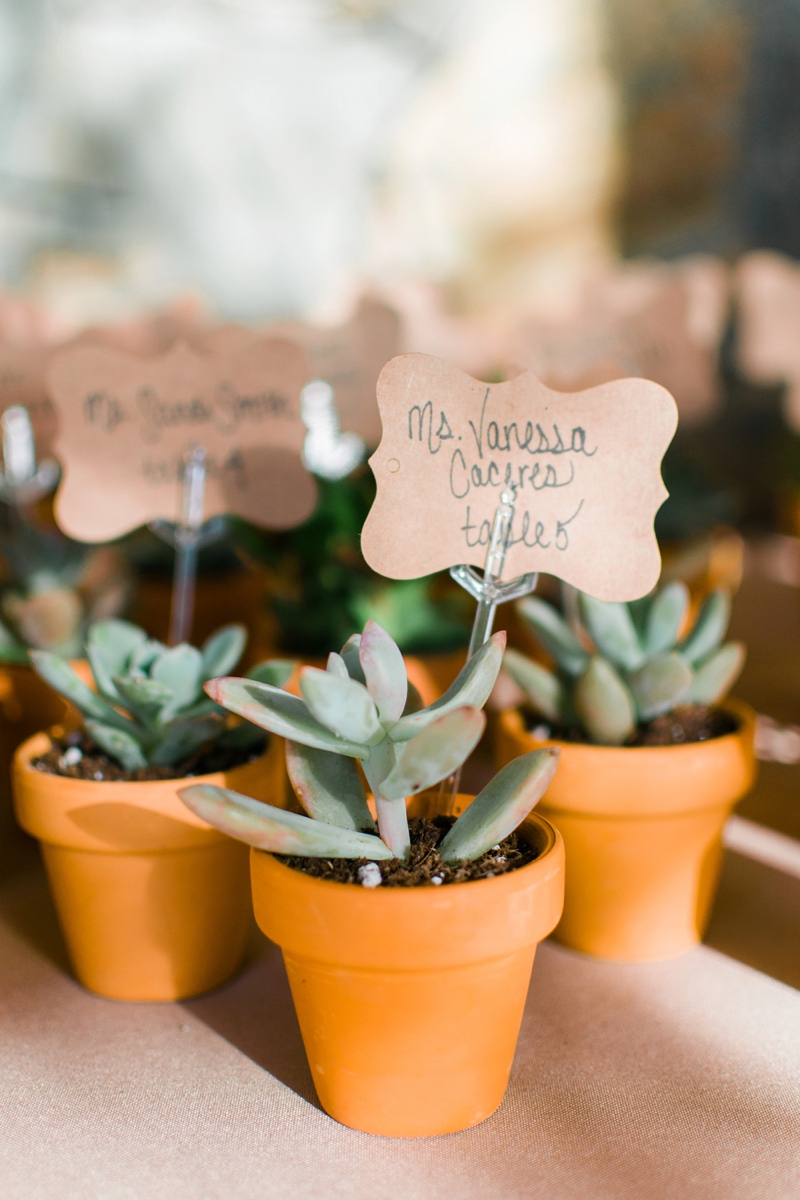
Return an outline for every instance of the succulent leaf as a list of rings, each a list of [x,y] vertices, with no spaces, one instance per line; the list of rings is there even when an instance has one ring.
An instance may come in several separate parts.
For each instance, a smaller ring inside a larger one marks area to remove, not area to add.
[[[316,820],[348,829],[377,831],[377,828],[368,808],[364,789],[355,761],[351,758],[288,741],[286,745],[286,764],[292,784],[307,813]]]
[[[689,593],[685,584],[679,580],[666,585],[656,596],[650,604],[645,625],[643,642],[645,651],[648,657],[666,652],[675,646],[689,603]]]
[[[166,728],[162,736],[149,754],[150,761],[153,765],[166,766],[178,766],[195,754],[204,744],[213,740],[223,726],[219,716],[207,716],[209,717],[181,718],[172,721]]]
[[[247,639],[247,630],[241,624],[233,624],[220,628],[205,641],[202,648],[202,681],[210,678],[228,675],[239,661],[243,653]]]
[[[107,755],[121,764],[124,769],[134,771],[147,767],[147,760],[138,741],[128,733],[98,721],[87,719],[85,723],[87,731],[94,740]]]
[[[38,674],[52,687],[75,705],[84,716],[121,730],[132,733],[136,730],[132,722],[120,714],[100,696],[85,684],[63,658],[48,651],[30,651],[30,658]]]
[[[330,652],[328,656],[326,667],[326,671],[339,677],[346,679],[350,678],[346,665],[340,655],[334,652]]]
[[[385,726],[393,725],[402,715],[406,704],[408,684],[403,656],[395,642],[385,630],[373,620],[368,620],[362,634],[359,649],[359,658],[367,688],[375,703],[381,723]]]
[[[131,710],[138,715],[148,717],[152,716],[164,708],[173,698],[173,691],[164,684],[155,680],[116,675],[112,680],[116,691],[123,701],[130,706]]]
[[[554,775],[561,751],[555,747],[549,747],[519,756],[504,767],[477,796],[448,832],[438,848],[441,856],[445,862],[473,861],[505,838],[521,824],[544,793]]]
[[[369,747],[345,740],[339,737],[314,717],[305,701],[271,685],[234,677],[211,680],[204,685],[208,695],[224,708],[279,736],[310,746],[367,760],[370,755]]]
[[[552,656],[560,668],[568,675],[574,677],[581,675],[588,665],[589,655],[576,635],[558,611],[549,604],[537,597],[531,596],[519,601],[516,607],[521,616],[529,623],[545,648]]]
[[[636,702],[639,718],[644,721],[649,721],[662,714],[668,712],[684,699],[692,684],[692,671],[679,654],[672,652],[648,660],[640,669],[629,676],[627,681]]]
[[[279,660],[267,660],[257,664],[247,672],[247,678],[279,688],[283,687],[293,673],[296,663],[291,660]]]
[[[510,648],[505,651],[504,668],[514,681],[525,693],[536,710],[549,721],[558,722],[564,719],[567,703],[566,690],[561,680],[553,673],[514,649]]]
[[[194,701],[197,697],[203,680],[203,658],[199,650],[187,644],[181,644],[164,651],[154,662],[150,671],[151,678],[168,686],[173,691],[173,699],[161,715],[163,719],[171,718]]]
[[[359,652],[361,638],[361,634],[352,634],[341,650],[341,656],[346,666],[349,677],[366,686],[366,679],[361,665]]]
[[[410,740],[445,713],[466,705],[482,709],[494,686],[502,663],[506,639],[505,631],[500,631],[481,647],[467,662],[450,688],[433,704],[415,713],[404,716],[389,730],[389,737],[397,742]]]
[[[600,744],[617,745],[622,743],[636,728],[636,713],[633,699],[627,687],[609,662],[600,656],[595,656],[575,686],[574,703],[583,724],[592,741]]]
[[[581,607],[583,619],[599,653],[615,664],[627,670],[636,670],[644,661],[644,655],[633,620],[626,604],[613,601],[603,601],[581,593]]]
[[[263,850],[275,853],[311,857],[364,858],[386,861],[394,856],[382,840],[374,835],[357,832],[273,807],[228,789],[201,784],[179,790],[178,794],[186,805],[200,818],[230,836]]]
[[[372,745],[383,739],[384,731],[380,723],[376,706],[365,686],[349,678],[345,679],[313,667],[304,667],[300,673],[300,688],[302,695],[314,717],[340,737],[359,744]]]
[[[400,800],[433,785],[449,775],[462,764],[478,743],[485,727],[486,719],[484,713],[472,706],[464,706],[445,713],[410,740],[396,746],[396,764],[380,785],[380,793],[386,800]]]
[[[744,644],[736,642],[732,642],[725,645],[695,669],[690,689],[685,698],[687,703],[710,705],[718,703],[727,693],[738,677],[744,664],[746,653]]]
[[[119,700],[119,694],[113,682],[113,676],[126,673],[130,658],[147,639],[145,632],[126,621],[114,619],[94,623],[90,628],[87,638],[87,654],[95,681],[100,692],[114,700]]]
[[[677,648],[687,662],[692,665],[702,661],[718,648],[726,632],[730,618],[731,603],[728,593],[722,590],[716,590],[709,595],[703,605],[693,629],[688,636]]]
[[[133,674],[145,674],[156,660],[168,647],[154,639],[146,639],[137,646],[130,658],[127,670]]]

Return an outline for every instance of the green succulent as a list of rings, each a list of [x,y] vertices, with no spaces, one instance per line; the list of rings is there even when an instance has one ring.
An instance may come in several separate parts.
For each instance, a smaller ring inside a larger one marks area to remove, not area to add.
[[[127,770],[135,771],[150,766],[178,767],[207,746],[249,749],[264,739],[259,730],[246,725],[229,728],[225,711],[204,693],[203,686],[210,679],[233,669],[243,653],[247,632],[239,625],[224,626],[209,638],[199,650],[185,643],[170,648],[148,637],[144,630],[119,619],[92,624],[87,636],[87,653],[97,690],[84,683],[64,659],[49,651],[31,651],[30,658],[39,675],[84,714],[86,730],[103,751]],[[248,677],[280,687],[292,672],[293,663],[275,660],[255,666]]]
[[[722,643],[730,618],[730,597],[722,589],[709,594],[689,632],[680,639],[689,603],[689,591],[682,582],[673,582],[648,597],[628,603],[607,602],[578,592],[578,612],[589,638],[581,639],[556,608],[535,596],[519,601],[517,609],[555,661],[557,671],[551,671],[511,648],[505,652],[504,667],[540,714],[555,726],[581,728],[593,743],[622,745],[639,725],[671,711],[679,704],[715,705],[724,697],[742,670],[746,651],[741,643]]]
[[[179,792],[186,804],[206,821],[234,837],[272,852],[319,857],[386,859],[406,857],[410,846],[405,798],[444,780],[462,764],[480,739],[486,723],[481,709],[492,689],[501,665],[506,634],[498,633],[471,658],[449,690],[432,705],[420,709],[408,682],[401,652],[390,636],[374,621],[368,621],[362,635],[351,636],[340,654],[330,654],[326,671],[307,667],[300,672],[301,699],[271,686],[237,678],[217,679],[205,685],[208,694],[231,711],[287,739],[287,769],[308,816],[286,812],[224,788],[196,785]],[[496,776],[448,832],[438,850],[446,861],[473,860],[515,829],[541,796],[555,769],[558,754],[547,749],[519,757]],[[358,767],[360,762],[375,799],[378,827],[371,816]]]

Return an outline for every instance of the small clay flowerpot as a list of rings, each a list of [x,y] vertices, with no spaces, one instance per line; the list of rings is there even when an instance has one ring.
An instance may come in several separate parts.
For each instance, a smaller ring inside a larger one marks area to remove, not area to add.
[[[503,1099],[516,1045],[536,947],[558,922],[563,898],[563,846],[560,836],[538,815],[532,814],[521,828],[541,852],[531,864],[499,877],[449,885],[374,889],[314,878],[288,867],[266,852],[250,851],[255,918],[267,936],[281,946],[308,1059],[321,1105],[337,1122],[366,1132],[398,1137],[432,1136],[468,1128],[491,1116]],[[472,800],[462,796],[456,813]]]
[[[501,713],[497,727],[496,762],[498,768],[519,755],[548,744],[561,747],[560,767],[536,809],[562,833],[566,852],[566,889],[563,915],[554,935],[562,944],[600,958],[631,962],[665,959],[684,953],[702,939],[718,881],[722,857],[722,829],[733,807],[752,785],[755,769],[753,746],[755,714],[747,705],[731,700],[723,706],[739,723],[735,732],[706,741],[674,746],[612,747],[533,739],[517,709]]]
[[[135,1001],[173,1001],[208,991],[226,981],[238,968],[245,949],[250,913],[247,847],[222,835],[195,816],[176,795],[186,779],[146,782],[110,782],[73,779],[39,771],[29,764],[50,748],[50,739],[41,733],[25,742],[14,757],[13,780],[17,818],[25,830],[39,839],[58,915],[76,976],[89,990],[113,999]],[[271,738],[266,753],[257,760],[227,771],[194,778],[190,781],[228,787],[284,808],[283,739]]]
[[[11,788],[11,769],[14,755],[18,746],[34,734],[55,725],[65,727],[78,724],[81,719],[76,709],[55,691],[28,664],[0,664],[0,871],[15,867],[24,850],[27,841],[14,821]],[[73,660],[69,663],[84,681],[91,684],[91,672],[87,660]]]

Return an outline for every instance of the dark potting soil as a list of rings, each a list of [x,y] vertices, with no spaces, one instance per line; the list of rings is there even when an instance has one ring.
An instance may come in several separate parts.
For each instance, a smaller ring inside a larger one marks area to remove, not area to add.
[[[709,706],[688,704],[678,706],[671,712],[642,725],[624,742],[624,746],[665,746],[687,744],[709,740],[727,735],[736,731],[738,724],[733,716],[721,709]],[[527,729],[543,740],[550,738],[569,742],[591,744],[583,731],[575,728],[566,729],[548,725],[539,715],[529,709],[524,709],[523,714]]]
[[[403,861],[397,859],[374,862],[368,859],[330,859],[275,855],[277,859],[293,869],[321,879],[367,886],[359,873],[367,864],[374,878],[374,868],[379,868],[382,886],[398,887],[437,886],[493,877],[507,873],[534,861],[540,852],[515,832],[473,862],[446,865],[435,850],[456,819],[447,815],[432,819],[412,818],[409,822],[411,849],[408,859]]]
[[[233,769],[257,758],[265,751],[266,735],[261,746],[254,751],[252,747],[246,750],[210,747],[178,767],[151,766],[135,771],[126,770],[105,754],[84,731],[76,731],[54,740],[50,751],[30,761],[33,768],[48,773],[70,778],[106,782],[142,782],[189,778]],[[76,758],[75,751],[80,751],[80,758]]]

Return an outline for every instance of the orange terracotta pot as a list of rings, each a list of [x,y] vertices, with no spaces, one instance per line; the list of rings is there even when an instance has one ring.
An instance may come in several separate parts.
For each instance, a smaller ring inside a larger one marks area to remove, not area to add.
[[[0,870],[17,866],[24,855],[27,841],[14,821],[11,788],[11,768],[14,754],[18,746],[34,734],[55,725],[66,727],[78,725],[81,718],[76,709],[57,693],[27,664],[1,664],[0,669]],[[71,661],[71,665],[85,682],[91,683],[91,672],[85,659]]]
[[[221,984],[235,972],[243,956],[250,918],[247,847],[222,835],[195,816],[176,795],[186,780],[147,782],[90,782],[35,771],[30,760],[47,751],[50,739],[41,733],[24,743],[15,755],[13,782],[17,818],[25,830],[40,840],[51,889],[75,973],[87,989],[109,998],[134,1001],[172,1001],[205,992]],[[255,762],[192,780],[233,788],[258,799],[283,806],[283,740],[273,737],[264,756]]]
[[[533,739],[516,709],[499,715],[495,756],[499,767],[521,754],[548,744],[562,748],[558,771],[536,809],[563,834],[567,866],[564,913],[554,935],[564,945],[601,958],[623,961],[647,961],[675,957],[698,943],[704,932],[722,864],[722,829],[734,805],[749,790],[755,775],[753,744],[755,714],[747,705],[730,700],[725,706],[740,722],[737,732],[705,742],[665,747],[607,747]]]
[[[314,1083],[323,1108],[340,1123],[370,1133],[399,1137],[433,1136],[472,1127],[492,1114],[503,1099],[514,1054],[536,947],[558,922],[563,898],[563,845],[560,837],[543,818],[533,814],[522,827],[542,852],[532,864],[501,877],[439,887],[370,889],[313,878],[283,865],[269,853],[250,851],[255,916],[265,935],[281,946]],[[472,799],[460,796],[461,808]]]

